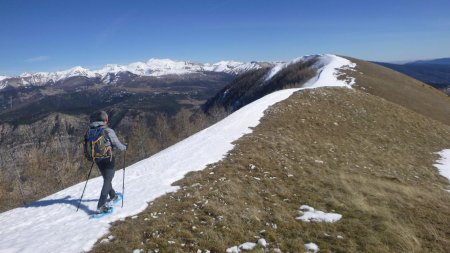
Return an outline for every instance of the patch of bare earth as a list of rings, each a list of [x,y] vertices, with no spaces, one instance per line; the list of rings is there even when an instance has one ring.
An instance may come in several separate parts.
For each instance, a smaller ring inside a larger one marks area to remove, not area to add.
[[[184,179],[176,183],[181,188],[177,192],[168,194],[152,202],[147,209],[136,217],[113,223],[110,234],[115,238],[96,244],[92,252],[131,252],[135,249],[141,249],[145,252],[207,252],[225,252],[226,248],[246,242],[256,242],[257,238],[265,238],[269,244],[265,249],[258,245],[254,252],[274,252],[277,248],[284,252],[304,252],[304,243],[315,242],[322,252],[450,252],[450,194],[443,190],[448,187],[448,181],[439,175],[432,165],[437,158],[436,152],[450,147],[450,127],[382,99],[360,91],[343,88],[323,88],[298,92],[286,100],[270,108],[261,122],[252,133],[238,140],[234,149],[221,161],[202,171],[188,174]],[[307,223],[296,220],[300,204],[307,204],[319,210],[342,214],[342,219],[334,223]]]

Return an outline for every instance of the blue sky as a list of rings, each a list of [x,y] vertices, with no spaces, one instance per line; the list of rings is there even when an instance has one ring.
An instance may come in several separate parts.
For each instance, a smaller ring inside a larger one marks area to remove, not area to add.
[[[151,58],[167,58],[197,62],[215,62],[221,60],[249,61],[254,60],[289,60],[306,54],[327,53],[346,55],[368,60],[391,61],[450,57],[450,1],[446,0],[365,0],[323,0],[319,1],[285,0],[203,0],[178,1],[172,0],[123,1],[67,0],[0,0],[0,75],[17,75],[23,72],[50,71],[62,70],[78,65],[92,69],[99,68],[108,63],[126,64],[137,61],[145,61]]]

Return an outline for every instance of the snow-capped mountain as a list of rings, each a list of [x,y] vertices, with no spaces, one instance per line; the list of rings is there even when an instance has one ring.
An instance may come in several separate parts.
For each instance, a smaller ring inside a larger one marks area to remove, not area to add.
[[[11,77],[5,76],[0,75],[0,89],[4,88],[6,85],[7,84],[2,84],[2,81]]]
[[[10,84],[17,86],[21,86],[34,85],[38,86],[57,82],[72,77],[100,78],[104,83],[108,83],[112,81],[110,77],[122,72],[128,72],[138,76],[148,76],[159,77],[169,75],[182,75],[206,72],[221,72],[236,75],[251,70],[261,68],[260,63],[255,62],[245,63],[234,61],[222,61],[212,64],[193,63],[188,61],[176,61],[168,59],[157,59],[153,58],[145,62],[135,62],[127,65],[109,64],[100,69],[95,70],[91,70],[78,66],[72,68],[68,70],[53,72],[24,73],[17,77],[12,77],[0,76],[0,88],[3,88]]]

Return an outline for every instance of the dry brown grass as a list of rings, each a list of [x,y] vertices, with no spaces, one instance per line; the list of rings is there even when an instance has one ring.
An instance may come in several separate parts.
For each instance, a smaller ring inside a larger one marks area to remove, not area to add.
[[[278,248],[285,252],[304,252],[304,243],[313,242],[318,244],[322,252],[450,252],[450,194],[442,189],[448,187],[448,181],[440,176],[432,164],[438,158],[434,153],[450,146],[450,128],[443,124],[371,95],[359,91],[340,88],[327,88],[300,92],[266,111],[266,115],[252,133],[238,140],[235,147],[226,158],[202,171],[188,174],[184,179],[176,183],[181,187],[179,191],[165,195],[155,201],[137,218],[114,223],[110,233],[116,237],[110,242],[97,244],[92,252],[130,252],[134,249],[155,250],[162,252],[195,252],[199,249],[214,252],[224,252],[226,248],[262,237],[269,242],[268,253]],[[337,223],[304,223],[295,219],[300,204],[307,204],[323,211],[336,211],[344,216]]]
[[[348,73],[356,78],[356,84],[355,88],[363,90],[369,93],[405,107],[409,109],[450,125],[450,97],[442,91],[436,89],[431,86],[403,74],[376,64],[360,60],[353,58],[345,57],[357,64],[356,71]]]

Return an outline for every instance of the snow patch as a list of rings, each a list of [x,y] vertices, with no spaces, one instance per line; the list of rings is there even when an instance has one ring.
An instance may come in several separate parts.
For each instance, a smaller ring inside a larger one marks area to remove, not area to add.
[[[317,244],[311,242],[311,243],[304,244],[304,245],[306,252],[308,252],[315,253],[319,251],[319,248]]]
[[[255,243],[251,242],[247,242],[242,244],[239,246],[239,249],[246,250],[252,250],[258,245]]]
[[[268,243],[267,242],[264,238],[260,238],[259,240],[258,238],[257,244],[265,248],[266,246],[267,248]]]
[[[301,205],[299,213],[302,215],[296,218],[297,220],[301,220],[305,222],[324,222],[331,223],[339,221],[342,217],[342,215],[341,214],[333,213],[326,213],[322,211],[316,210],[314,208],[307,205]]]
[[[256,243],[250,242],[246,242],[238,246],[234,246],[227,249],[226,252],[229,253],[239,253],[243,251],[249,251],[254,249],[257,245],[261,245],[262,247],[266,247],[267,244],[265,240],[264,239],[260,239],[259,241],[258,239],[258,244]]]
[[[239,246],[235,246],[228,248],[226,251],[226,253],[239,253],[240,251],[238,247]]]
[[[438,159],[434,165],[438,170],[440,174],[450,180],[450,149],[445,149],[437,153],[438,154],[440,155],[440,158]],[[446,190],[449,191],[450,193],[450,190]]]

